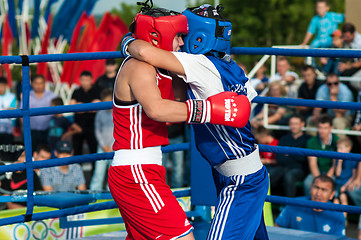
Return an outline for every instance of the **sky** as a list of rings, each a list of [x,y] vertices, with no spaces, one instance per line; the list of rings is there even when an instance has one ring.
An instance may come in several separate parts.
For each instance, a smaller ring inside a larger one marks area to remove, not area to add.
[[[94,15],[95,14],[100,14],[109,11],[113,8],[120,8],[120,3],[124,2],[128,4],[136,4],[136,2],[145,2],[141,0],[98,0],[93,10]],[[181,12],[185,9],[187,5],[187,1],[185,0],[153,0],[153,3],[156,3],[157,6],[162,7],[176,11]]]
[[[121,3],[134,4],[134,5],[138,2],[145,2],[145,0],[98,0],[93,10],[93,14],[103,14],[104,12],[112,10],[113,8],[117,8],[119,9],[121,5]],[[191,5],[197,1],[195,0],[153,0],[153,4],[154,3],[159,7],[161,7],[173,10],[178,12],[182,12],[187,6],[188,1]],[[58,1],[52,8],[55,12],[59,8],[63,1]],[[209,0],[210,5],[211,4],[215,4],[220,2],[220,0]],[[30,1],[31,5],[32,1]]]

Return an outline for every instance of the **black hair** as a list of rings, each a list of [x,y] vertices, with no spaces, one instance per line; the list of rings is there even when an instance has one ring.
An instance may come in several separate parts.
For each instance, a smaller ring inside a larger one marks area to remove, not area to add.
[[[57,97],[55,99],[54,97],[51,101],[51,104],[54,106],[60,106],[64,105],[62,98],[58,97]]]
[[[326,114],[321,114],[318,120],[318,123],[323,123],[321,124],[328,123],[329,123],[331,127],[333,124],[333,119],[330,115]]]
[[[303,121],[304,123],[304,117],[300,114],[296,114],[292,115],[289,119],[296,118],[300,119],[302,123]]]
[[[326,77],[326,81],[328,78],[336,77],[338,80],[339,76],[335,73],[331,72],[329,73],[327,73]]]
[[[45,144],[39,144],[36,148],[35,152],[40,153],[41,150],[42,152],[42,150],[46,152],[50,153],[52,152],[49,146]]]
[[[311,65],[303,65],[301,69],[301,71],[306,71],[310,69],[315,73],[316,73],[316,72],[315,68]]]
[[[315,181],[319,179],[319,180],[323,182],[327,182],[332,184],[332,191],[336,190],[335,189],[335,183],[333,179],[325,174],[322,174],[318,176],[313,179],[312,186],[315,182]]]
[[[44,76],[40,74],[37,74],[31,78],[31,83],[35,81],[35,80],[39,78],[43,80],[45,83],[46,80]]]
[[[8,82],[6,78],[4,77],[0,77],[0,83],[2,83],[7,84]]]
[[[116,63],[115,59],[106,59],[105,64],[108,65],[115,65]]]
[[[342,33],[344,33],[348,32],[352,34],[356,31],[354,24],[350,23],[345,23],[343,27],[342,28]]]
[[[100,99],[103,100],[107,97],[109,96],[112,97],[113,93],[112,89],[105,89],[101,91],[100,95]]]
[[[82,71],[80,75],[80,77],[84,76],[91,77],[92,79],[93,76],[91,72],[86,70],[84,71]]]

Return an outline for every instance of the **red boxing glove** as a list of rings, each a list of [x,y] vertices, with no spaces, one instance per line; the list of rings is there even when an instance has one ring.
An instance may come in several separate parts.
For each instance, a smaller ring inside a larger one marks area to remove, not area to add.
[[[188,110],[187,122],[192,124],[197,123],[201,124],[206,123],[210,123],[214,124],[223,125],[239,128],[244,127],[248,122],[250,115],[250,103],[247,97],[243,95],[239,95],[234,92],[222,92],[215,95],[211,96],[206,100],[187,100],[186,102]]]

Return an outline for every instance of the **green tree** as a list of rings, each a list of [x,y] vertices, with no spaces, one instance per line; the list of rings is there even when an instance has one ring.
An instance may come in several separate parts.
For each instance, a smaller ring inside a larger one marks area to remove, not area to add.
[[[120,16],[121,19],[129,26],[137,12],[139,11],[139,6],[138,6],[135,4],[131,4],[121,3],[120,8],[113,8],[111,11],[111,13]]]

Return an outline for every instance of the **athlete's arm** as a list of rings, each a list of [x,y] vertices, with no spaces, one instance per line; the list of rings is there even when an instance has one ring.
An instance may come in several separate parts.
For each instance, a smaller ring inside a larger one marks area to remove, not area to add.
[[[137,59],[148,63],[156,67],[168,70],[177,74],[182,75],[186,75],[183,67],[179,60],[170,52],[165,50],[160,49],[154,46],[149,43],[142,40],[135,40],[128,45],[128,49],[129,53]]]
[[[177,102],[166,99],[162,99],[161,94],[156,82],[156,72],[154,67],[146,63],[133,59],[130,60],[124,65],[122,70],[126,74],[119,74],[118,78],[122,77],[127,79],[130,89],[131,96],[132,100],[136,99],[142,106],[147,115],[154,120],[164,122],[182,122],[187,120],[187,108],[185,103]],[[121,100],[125,99],[117,95],[120,91],[118,83],[119,80],[117,78],[116,90],[115,95]]]
[[[320,174],[320,173],[317,163],[317,157],[312,156],[308,156],[309,167],[311,174],[315,177],[319,176]]]

